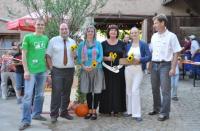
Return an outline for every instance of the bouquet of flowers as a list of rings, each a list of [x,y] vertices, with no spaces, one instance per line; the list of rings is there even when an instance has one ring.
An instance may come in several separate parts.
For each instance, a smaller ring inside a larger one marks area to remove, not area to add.
[[[111,65],[112,67],[112,62],[114,62],[117,57],[117,54],[112,52],[109,53],[109,57],[111,57],[112,61],[111,60]]]

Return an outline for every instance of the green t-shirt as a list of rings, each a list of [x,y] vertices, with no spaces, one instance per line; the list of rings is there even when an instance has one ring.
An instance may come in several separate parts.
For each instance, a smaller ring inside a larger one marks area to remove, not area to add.
[[[45,72],[46,70],[46,62],[45,58],[46,50],[48,43],[48,37],[44,35],[27,34],[24,38],[23,40],[22,49],[27,51],[27,57],[26,55],[27,62],[27,66],[30,73],[36,73]]]

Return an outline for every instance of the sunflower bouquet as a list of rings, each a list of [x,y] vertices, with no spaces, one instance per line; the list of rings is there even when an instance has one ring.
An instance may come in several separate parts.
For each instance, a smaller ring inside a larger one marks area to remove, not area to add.
[[[135,55],[131,54],[130,55],[129,54],[127,58],[126,58],[129,63],[132,62],[133,62],[134,58],[134,56]]]
[[[112,52],[110,52],[109,55],[112,59],[113,62],[117,57],[117,54]]]
[[[73,44],[71,47],[71,51],[75,51],[78,47],[77,44]]]
[[[115,60],[117,57],[117,53],[110,52],[109,54],[109,58],[110,56],[112,60],[111,63],[111,67],[112,65],[112,64]]]

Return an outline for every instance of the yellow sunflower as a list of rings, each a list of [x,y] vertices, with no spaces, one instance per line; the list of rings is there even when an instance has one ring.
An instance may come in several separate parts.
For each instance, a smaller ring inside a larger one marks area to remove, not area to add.
[[[128,62],[132,62],[134,58],[134,55],[132,54],[128,56],[127,59]]]
[[[113,58],[111,59],[115,60],[117,58],[117,54],[115,52],[113,55]]]
[[[117,54],[112,52],[110,52],[109,55],[112,59],[113,62],[117,57]]]
[[[97,64],[97,63],[94,59],[92,62],[92,67],[95,68],[96,68]]]
[[[77,48],[78,47],[77,44],[75,44],[71,46],[71,51],[75,51]]]
[[[110,51],[109,55],[112,59],[113,53],[114,52],[111,52]]]

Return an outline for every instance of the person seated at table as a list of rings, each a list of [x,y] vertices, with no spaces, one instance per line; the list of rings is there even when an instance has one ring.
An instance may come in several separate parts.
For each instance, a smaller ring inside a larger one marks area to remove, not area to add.
[[[196,54],[200,52],[200,48],[199,43],[197,40],[196,36],[194,35],[190,35],[189,37],[191,41],[191,50],[190,50],[192,55],[192,59],[195,55]]]
[[[18,94],[17,93],[16,86],[15,75],[14,70],[15,72],[15,67],[12,62],[13,56],[11,55],[11,51],[8,51],[3,55],[2,56],[1,74],[1,84],[2,96],[1,94],[2,99],[6,100],[8,95],[7,96],[8,85],[7,85],[9,78],[11,79],[13,88],[14,88],[17,98],[19,98]]]
[[[182,49],[181,53],[184,53],[190,51],[191,47],[191,42],[189,37],[187,35],[184,39],[184,41],[182,43]]]

